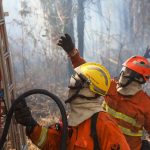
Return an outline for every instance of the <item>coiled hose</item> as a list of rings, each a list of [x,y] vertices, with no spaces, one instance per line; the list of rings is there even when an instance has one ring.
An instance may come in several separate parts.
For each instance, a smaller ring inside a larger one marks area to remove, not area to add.
[[[0,140],[0,150],[2,150],[4,143],[5,143],[9,128],[11,122],[11,118],[12,118],[15,106],[16,105],[20,102],[21,102],[22,99],[24,99],[29,96],[35,94],[42,94],[47,96],[51,98],[55,101],[59,108],[61,113],[63,126],[62,134],[62,138],[61,142],[60,147],[61,150],[66,150],[66,144],[68,133],[68,128],[67,117],[65,109],[60,99],[55,95],[51,93],[46,90],[42,89],[32,89],[34,90],[30,90],[20,95],[13,103],[11,107],[8,112],[6,119],[6,121],[4,127],[3,133]]]

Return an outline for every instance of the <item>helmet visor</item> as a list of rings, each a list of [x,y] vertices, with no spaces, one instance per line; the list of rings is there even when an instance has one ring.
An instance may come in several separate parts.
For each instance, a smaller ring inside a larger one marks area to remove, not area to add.
[[[85,78],[84,78],[80,75],[76,73],[76,74],[71,76],[68,86],[68,87],[73,89],[82,88],[80,87],[84,88],[82,87],[88,87],[86,85],[88,84],[84,84],[87,82]]]
[[[145,83],[145,81],[143,77],[143,76],[136,72],[126,67],[123,67],[120,73],[119,84],[120,85],[125,87],[126,86],[132,82],[133,81],[135,81],[141,84]]]

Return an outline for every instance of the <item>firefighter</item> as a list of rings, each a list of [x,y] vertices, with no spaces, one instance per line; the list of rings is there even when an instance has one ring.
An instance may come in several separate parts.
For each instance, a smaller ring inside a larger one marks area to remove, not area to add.
[[[130,150],[130,149],[121,131],[114,120],[110,117],[108,113],[104,111],[100,105],[104,95],[106,95],[110,85],[110,75],[107,69],[103,66],[99,64],[95,63],[86,63],[74,69],[75,70],[75,74],[71,76],[70,82],[68,88],[69,86],[69,98],[64,102],[70,104],[70,112],[68,120],[69,127],[68,131],[69,131],[67,142],[67,149],[70,150],[114,150]],[[38,124],[33,118],[29,109],[24,101],[20,103],[15,107],[15,115],[16,121],[26,127],[27,136],[31,139],[33,143],[41,149],[46,150],[59,150],[60,148],[61,135],[62,129],[60,124],[55,125],[48,128],[43,127]]]
[[[103,102],[103,106],[106,111],[115,119],[126,138],[127,141],[131,149],[132,150],[139,150],[144,147],[145,147],[145,144],[142,146],[142,141],[141,139],[143,135],[143,131],[146,130],[149,134],[150,132],[150,97],[144,92],[142,88],[143,84],[147,82],[149,80],[150,74],[150,64],[147,59],[141,56],[133,56],[124,62],[123,65],[122,69],[120,73],[119,80],[111,79],[111,84],[107,94],[105,97],[105,101]],[[76,67],[86,62],[82,57],[81,58],[77,49],[76,49],[74,44],[72,41],[71,37],[67,34],[59,38],[58,45],[62,47],[67,53],[72,62],[73,66]],[[147,147],[147,149],[150,149],[150,147]],[[145,143],[146,142],[144,140],[143,143]]]

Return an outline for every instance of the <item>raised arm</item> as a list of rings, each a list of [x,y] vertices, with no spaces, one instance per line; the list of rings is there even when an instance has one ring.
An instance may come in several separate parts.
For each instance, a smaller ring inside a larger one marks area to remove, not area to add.
[[[86,62],[80,55],[78,50],[76,49],[74,44],[71,38],[68,34],[63,35],[65,36],[61,36],[59,40],[57,45],[61,46],[63,49],[68,55],[71,61],[74,68],[75,68]]]

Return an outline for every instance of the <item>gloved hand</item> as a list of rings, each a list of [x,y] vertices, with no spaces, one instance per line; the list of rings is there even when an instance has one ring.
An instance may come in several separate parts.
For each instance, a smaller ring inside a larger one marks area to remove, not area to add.
[[[67,53],[68,55],[75,47],[74,43],[73,43],[71,38],[70,35],[66,34],[65,34],[65,36],[61,36],[57,44],[58,45],[62,47]]]
[[[142,145],[141,150],[150,150],[150,142],[147,140],[142,140]]]
[[[31,112],[25,101],[26,100],[22,100],[21,102],[16,105],[14,110],[15,116],[15,118],[17,122],[18,123],[22,125],[30,128],[31,127],[35,127],[33,126],[37,125],[37,123],[33,118],[31,114]]]

